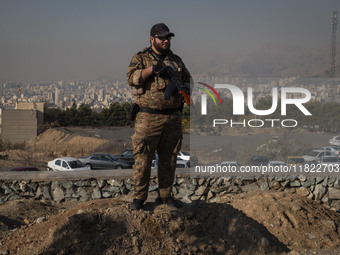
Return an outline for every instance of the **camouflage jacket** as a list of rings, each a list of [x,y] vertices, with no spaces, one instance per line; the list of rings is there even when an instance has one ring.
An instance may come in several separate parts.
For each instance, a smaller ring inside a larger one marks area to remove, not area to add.
[[[182,95],[175,89],[171,96],[170,100],[164,100],[164,92],[166,88],[170,83],[170,77],[166,75],[159,77],[155,75],[152,75],[141,84],[141,78],[142,70],[150,66],[157,64],[157,60],[151,55],[149,47],[141,52],[139,52],[132,57],[127,73],[127,79],[128,83],[131,87],[134,97],[134,101],[141,107],[149,108],[158,110],[169,109],[175,109],[180,107],[182,103]],[[164,62],[167,65],[173,66],[176,72],[183,83],[185,85],[190,89],[191,76],[180,57],[174,54],[170,51],[168,55],[165,57]]]

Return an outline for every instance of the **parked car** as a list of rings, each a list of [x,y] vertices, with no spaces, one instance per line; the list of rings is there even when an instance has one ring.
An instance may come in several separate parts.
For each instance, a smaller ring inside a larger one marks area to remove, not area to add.
[[[320,163],[320,164],[325,165],[338,165],[340,164],[339,157],[337,156],[323,156],[322,158],[321,156]]]
[[[183,160],[178,157],[177,156],[176,167],[177,168],[189,168],[190,166],[190,161],[188,160]]]
[[[0,155],[0,159],[5,160],[7,160],[9,156],[10,155]]]
[[[190,161],[188,160],[182,160],[178,155],[177,157],[176,164],[176,168],[189,168],[190,166]],[[155,153],[155,159],[152,161],[151,168],[158,168],[158,159],[159,161],[158,155],[159,154]]]
[[[319,150],[312,150],[310,151],[306,154],[301,157],[303,157],[305,161],[320,161],[320,158],[323,156],[330,156],[333,154],[329,151],[328,151],[317,149]]]
[[[306,161],[302,164],[305,165],[318,165],[319,164],[319,160],[316,161],[316,160],[312,161]]]
[[[121,161],[123,161],[129,164],[130,167],[128,168],[132,168],[133,164],[134,166],[135,161],[134,154],[133,155],[133,151],[132,149],[129,149],[125,150],[119,154],[113,156],[115,157]]]
[[[110,154],[106,153],[94,153],[90,155],[82,157],[79,160],[83,163],[90,169],[126,169],[131,168],[131,165],[125,161],[121,160]]]
[[[39,171],[39,169],[33,166],[21,166],[19,167],[15,167],[9,170],[11,172],[15,172],[30,171]]]
[[[236,161],[224,161],[222,162],[221,162],[220,166],[223,167],[224,166],[228,167],[229,166],[234,166],[238,167],[241,165]]]
[[[153,160],[151,164],[151,168],[158,168],[158,160]]]
[[[264,165],[268,165],[269,161],[267,157],[263,155],[255,155],[254,157],[253,155],[250,161],[250,165],[257,166]]]
[[[158,168],[158,160],[159,160],[157,152],[155,152],[155,156],[153,160],[152,159],[151,168]]]
[[[340,135],[336,136],[335,136],[330,139],[329,142],[331,145],[340,146]]]
[[[287,164],[283,161],[269,161],[268,165],[271,166],[278,166],[285,165]]]
[[[198,158],[196,156],[192,155],[187,152],[181,151],[179,151],[177,157],[178,157],[182,160],[190,161],[189,164],[189,166],[193,167],[197,165],[198,163]]]
[[[86,164],[84,164],[77,159],[72,157],[63,157],[61,158],[57,158],[53,160],[48,162],[48,170],[57,171],[65,171],[84,170],[89,170],[89,168],[84,165]]]
[[[306,162],[305,161],[303,157],[294,156],[290,156],[292,157],[288,157],[286,165],[302,165]]]
[[[190,160],[190,154],[187,152],[179,151],[177,157],[183,160]]]
[[[332,145],[334,146],[325,146],[320,148],[320,150],[324,150],[329,151],[334,155],[340,155],[340,146],[338,146]]]

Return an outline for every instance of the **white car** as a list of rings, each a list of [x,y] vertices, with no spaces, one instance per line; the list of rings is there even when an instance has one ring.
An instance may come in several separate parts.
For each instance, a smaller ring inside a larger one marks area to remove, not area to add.
[[[186,161],[190,161],[189,166],[193,167],[198,164],[198,158],[195,156],[191,155],[187,152],[179,151],[177,155],[177,159]]]
[[[182,160],[190,160],[191,155],[189,153],[185,152],[179,151],[177,157],[178,157]]]
[[[330,151],[333,155],[340,155],[340,146],[336,146],[334,145],[332,146],[326,146],[319,148],[322,150]]]
[[[176,168],[189,168],[190,166],[190,161],[188,160],[182,160],[177,157],[176,166]]]
[[[188,160],[183,160],[178,157],[177,156],[176,164],[176,168],[189,168],[190,166],[190,161]],[[152,161],[151,168],[158,168],[158,158]]]
[[[322,158],[321,156],[320,164],[325,165],[338,165],[340,164],[339,157],[337,156],[323,156]]]
[[[335,136],[329,140],[329,142],[331,145],[340,146],[340,136]]]
[[[226,166],[226,167],[231,166],[232,167],[233,166],[237,167],[241,165],[236,161],[223,161],[220,165],[221,167]]]
[[[316,161],[316,162],[320,161],[321,157],[324,156],[330,156],[333,154],[329,151],[324,150],[316,149],[318,150],[314,150],[310,151],[306,154],[301,157],[306,161]]]
[[[57,158],[53,160],[48,162],[48,170],[57,171],[65,171],[84,170],[90,170],[89,168],[84,165],[86,164],[84,164],[77,159],[72,157],[63,157],[61,158]]]

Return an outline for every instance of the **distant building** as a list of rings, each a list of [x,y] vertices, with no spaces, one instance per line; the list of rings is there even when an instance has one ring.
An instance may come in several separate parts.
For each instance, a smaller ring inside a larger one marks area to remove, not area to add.
[[[71,108],[73,104],[73,102],[69,101],[64,101],[62,107],[64,109]]]
[[[60,98],[61,100],[60,90],[57,88],[55,88],[55,105],[59,106],[57,105],[59,105]]]
[[[27,141],[37,136],[38,118],[38,111],[34,109],[29,110],[9,109],[0,109],[0,140],[7,141],[13,143],[17,143]]]

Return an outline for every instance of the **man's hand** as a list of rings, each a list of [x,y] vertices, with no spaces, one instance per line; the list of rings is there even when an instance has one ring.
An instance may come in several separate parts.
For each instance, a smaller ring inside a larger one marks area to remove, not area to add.
[[[166,71],[166,66],[158,61],[156,65],[153,65],[152,70],[152,71],[155,75],[159,76],[163,75]]]

